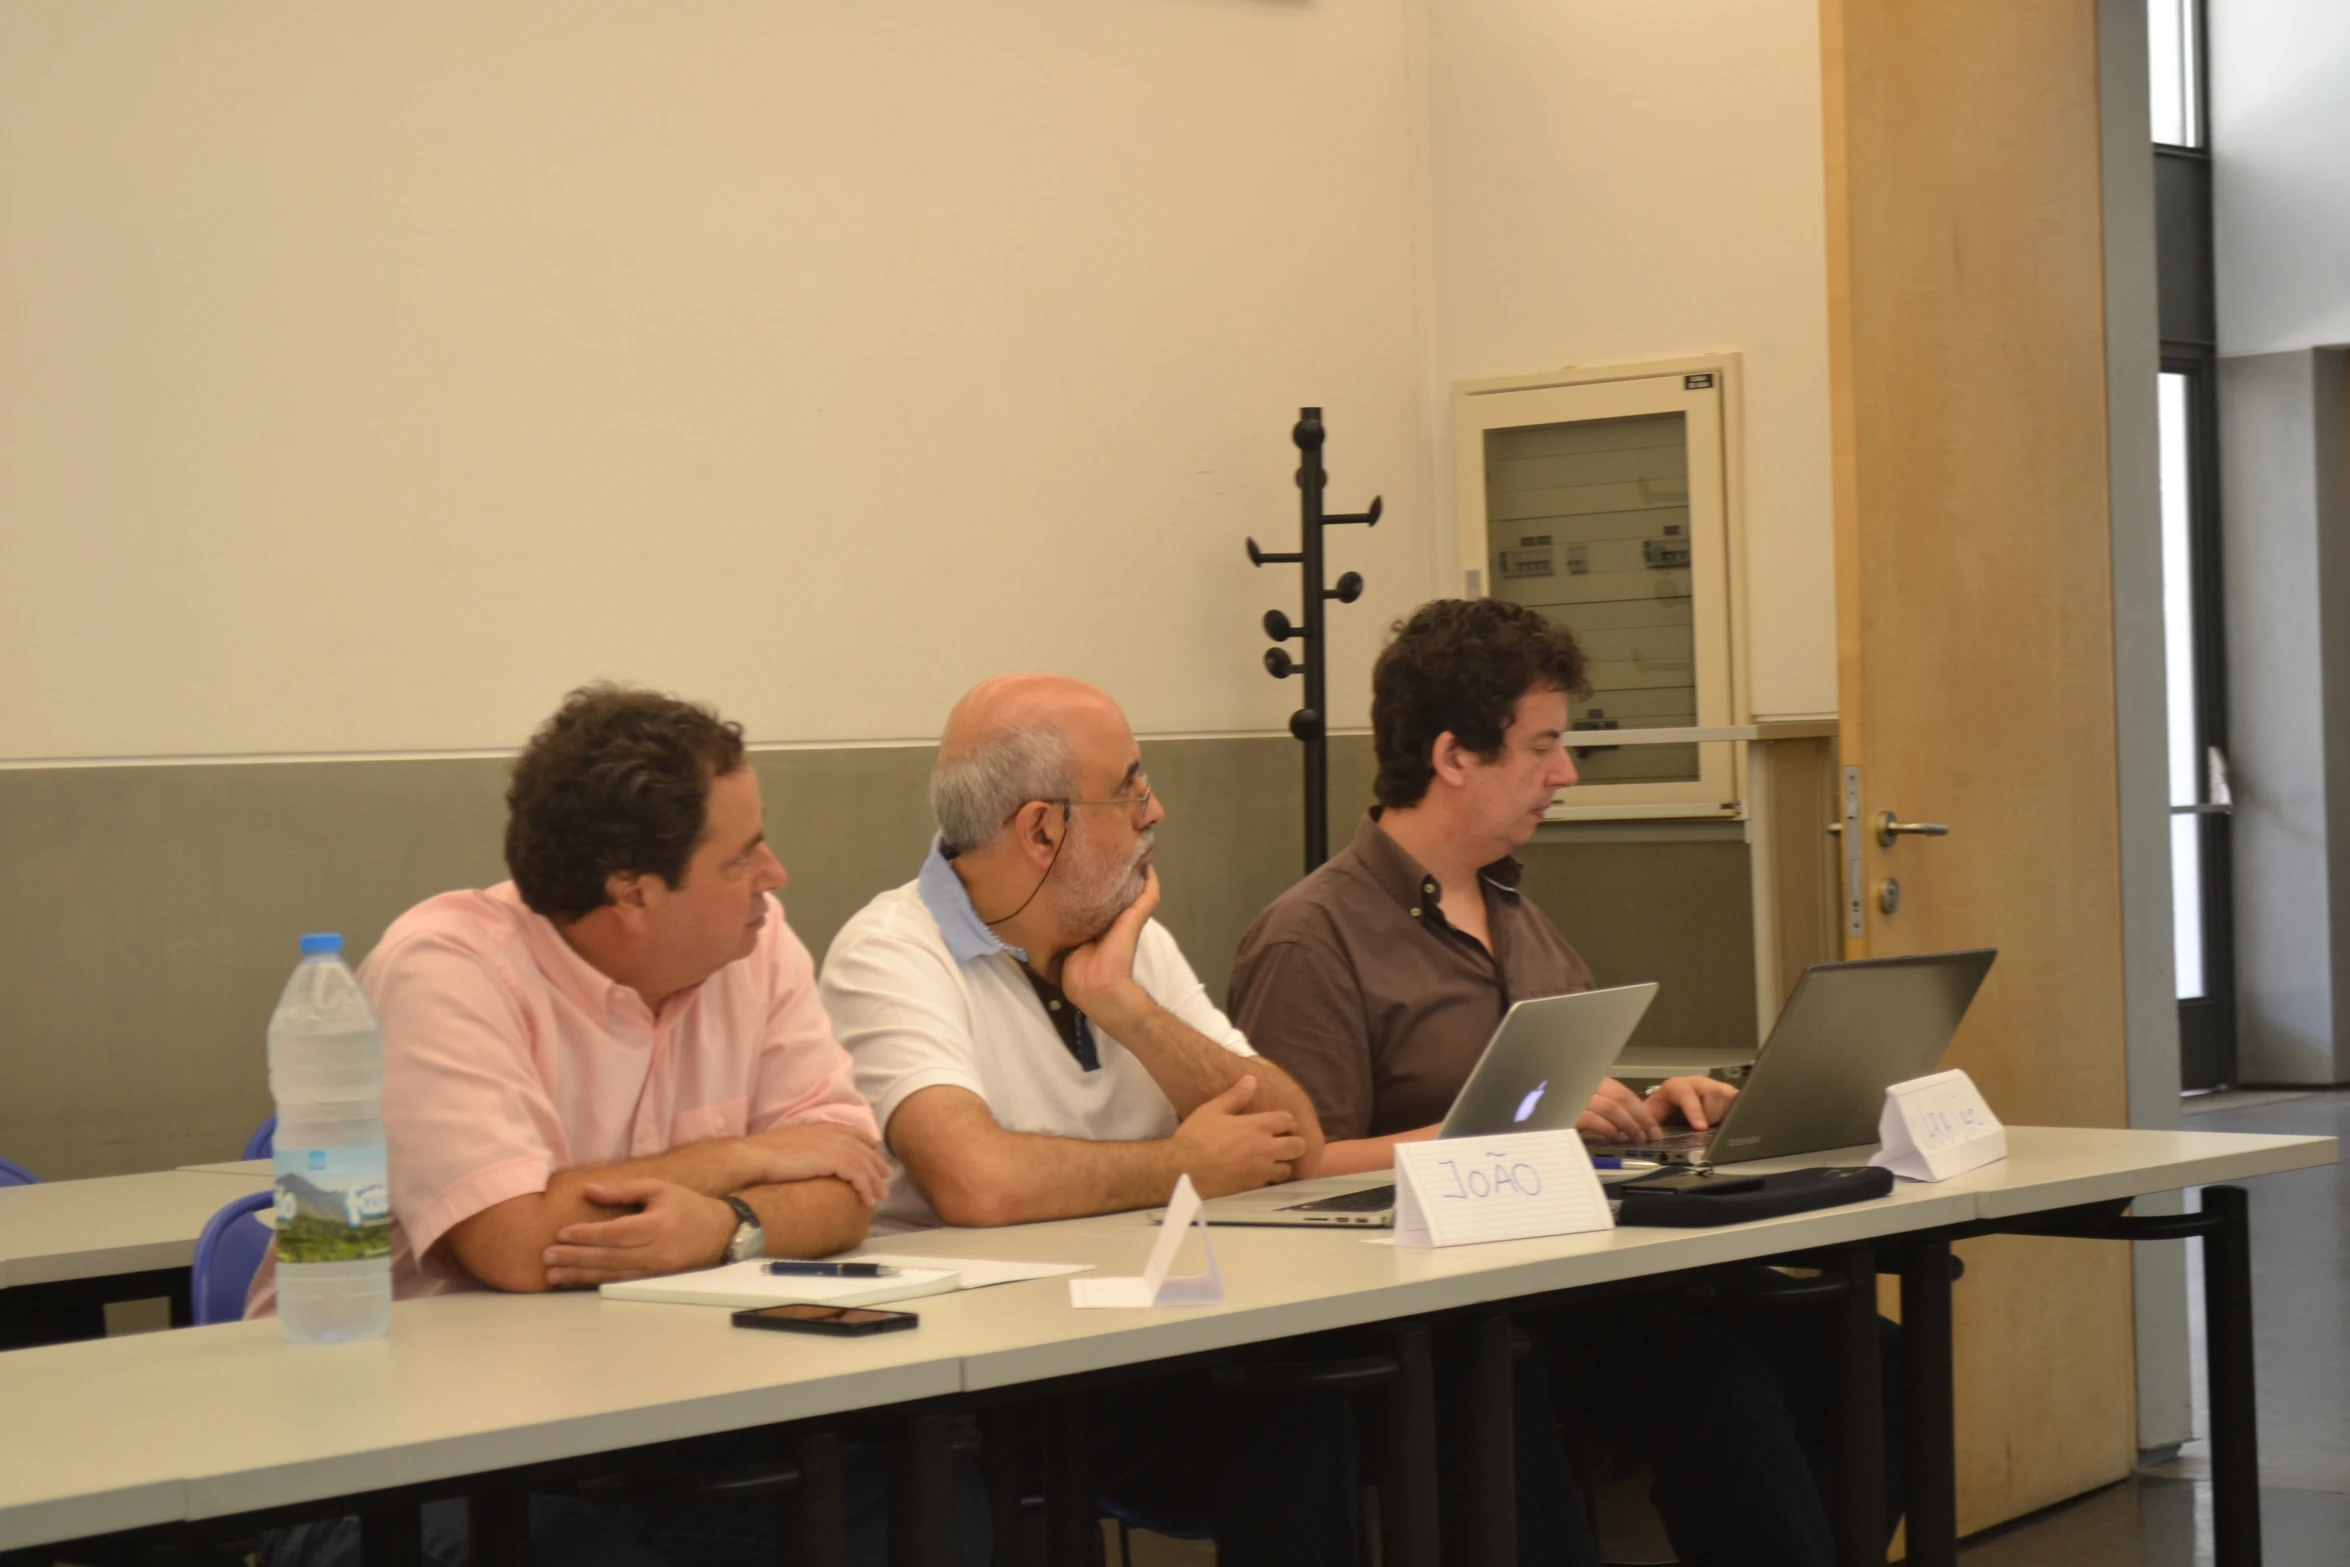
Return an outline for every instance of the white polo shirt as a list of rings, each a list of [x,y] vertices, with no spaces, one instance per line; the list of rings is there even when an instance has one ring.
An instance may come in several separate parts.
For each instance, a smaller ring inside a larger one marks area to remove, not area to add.
[[[1002,943],[978,917],[936,838],[917,880],[879,895],[849,921],[830,944],[819,989],[837,1037],[852,1059],[857,1087],[873,1108],[885,1135],[895,1109],[922,1088],[950,1084],[978,1095],[1008,1131],[1100,1141],[1135,1141],[1169,1137],[1179,1124],[1174,1107],[1140,1060],[1107,1034],[1080,1021],[1076,1048],[1065,1040],[1024,971],[1024,955]],[[1133,976],[1149,996],[1184,1023],[1239,1055],[1254,1055],[1246,1039],[1215,1006],[1169,933],[1154,920],[1146,924],[1137,945]],[[885,1234],[941,1224],[926,1196],[899,1163],[888,1195],[873,1216],[872,1232]]]

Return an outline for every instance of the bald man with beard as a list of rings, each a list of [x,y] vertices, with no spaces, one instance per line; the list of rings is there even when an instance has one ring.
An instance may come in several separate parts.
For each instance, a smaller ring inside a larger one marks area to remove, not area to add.
[[[948,719],[931,790],[939,832],[916,880],[873,899],[833,941],[820,992],[903,1173],[873,1220],[877,1234],[938,1224],[987,1226],[1109,1213],[1164,1204],[1181,1172],[1206,1196],[1248,1190],[1314,1170],[1322,1140],[1312,1103],[1285,1071],[1261,1060],[1210,999],[1168,932],[1150,918],[1160,899],[1151,848],[1164,812],[1142,772],[1139,748],[1121,710],[1103,691],[1069,678],[1026,674],[987,681],[965,696]]]
[[[1151,790],[1130,725],[1107,693],[1063,676],[1015,675],[982,682],[955,706],[942,738],[930,793],[939,830],[916,879],[873,899],[834,938],[823,968],[820,993],[899,1169],[871,1227],[877,1234],[941,1224],[991,1227],[1160,1206],[1183,1173],[1208,1197],[1314,1174],[1323,1143],[1312,1101],[1283,1070],[1261,1059],[1213,1002],[1167,931],[1151,918],[1160,898],[1151,849],[1164,809]],[[1287,1393],[1279,1408],[1247,1405],[1194,1377],[1120,1386],[1094,1409],[1092,1455],[1107,1494],[1151,1511],[1206,1514],[1225,1567],[1356,1560],[1358,1477],[1353,1429],[1339,1401]]]

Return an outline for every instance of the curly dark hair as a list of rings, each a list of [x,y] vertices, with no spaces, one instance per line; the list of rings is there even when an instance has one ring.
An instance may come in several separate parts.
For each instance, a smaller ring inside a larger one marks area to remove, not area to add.
[[[1499,754],[1518,699],[1537,687],[1579,694],[1585,689],[1585,658],[1571,631],[1533,609],[1503,599],[1441,599],[1423,605],[1394,627],[1392,638],[1374,665],[1372,719],[1378,769],[1374,791],[1380,805],[1404,809],[1421,803],[1434,777],[1432,753],[1436,740],[1448,730],[1471,752],[1489,761]]]
[[[516,762],[507,796],[506,863],[524,901],[533,911],[560,922],[577,919],[608,903],[607,877],[633,871],[677,886],[704,831],[709,784],[743,765],[745,752],[740,725],[722,720],[709,708],[651,691],[598,683],[575,690],[537,732]]]

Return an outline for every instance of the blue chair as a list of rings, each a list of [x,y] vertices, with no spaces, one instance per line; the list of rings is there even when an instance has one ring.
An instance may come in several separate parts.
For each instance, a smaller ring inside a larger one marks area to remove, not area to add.
[[[235,1199],[214,1214],[198,1238],[191,1269],[190,1296],[194,1326],[241,1320],[246,1294],[265,1254],[274,1241],[274,1231],[257,1216],[274,1205],[274,1192],[264,1191]]]
[[[247,1160],[252,1160],[272,1157],[274,1150],[274,1136],[278,1118],[273,1114],[258,1126],[247,1142],[242,1157]]]
[[[0,1187],[41,1183],[39,1177],[23,1167],[4,1158],[0,1158]]]

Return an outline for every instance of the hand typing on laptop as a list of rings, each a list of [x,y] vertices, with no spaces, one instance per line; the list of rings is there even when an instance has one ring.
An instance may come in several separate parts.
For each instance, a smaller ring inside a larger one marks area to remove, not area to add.
[[[1693,1130],[1706,1131],[1739,1092],[1734,1086],[1705,1076],[1683,1076],[1664,1080],[1644,1099],[1613,1078],[1604,1081],[1577,1126],[1579,1133],[1612,1141],[1639,1141],[1661,1136],[1664,1126],[1677,1118]]]
[[[1574,1128],[1590,1140],[1626,1143],[1650,1141],[1665,1135],[1665,1127],[1678,1120],[1697,1132],[1709,1129],[1739,1092],[1734,1086],[1701,1075],[1668,1079],[1645,1099],[1617,1080],[1604,1080]],[[1339,1140],[1326,1145],[1320,1174],[1345,1175],[1392,1168],[1395,1144],[1435,1138],[1440,1122],[1399,1134]]]

